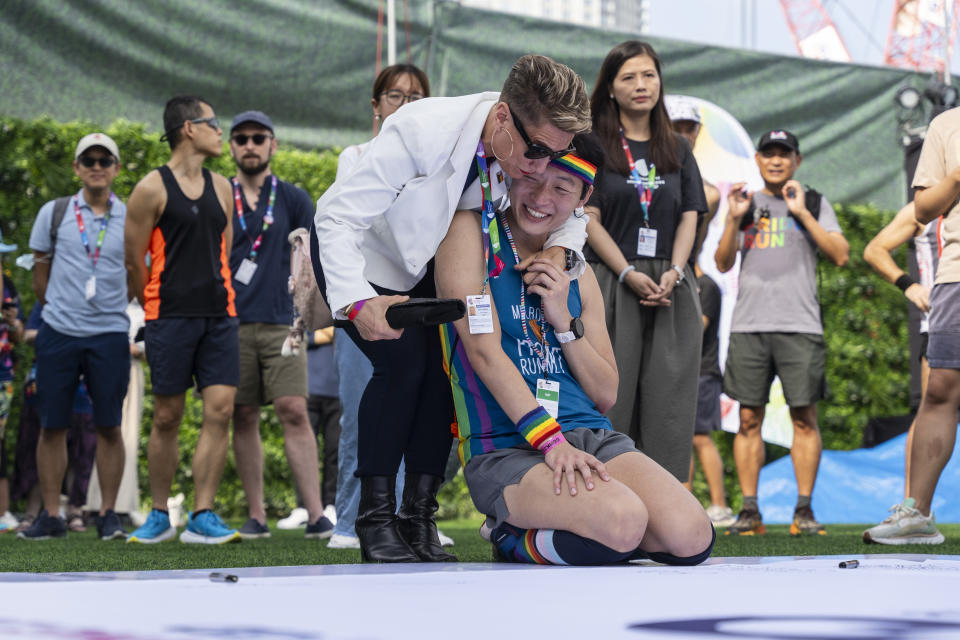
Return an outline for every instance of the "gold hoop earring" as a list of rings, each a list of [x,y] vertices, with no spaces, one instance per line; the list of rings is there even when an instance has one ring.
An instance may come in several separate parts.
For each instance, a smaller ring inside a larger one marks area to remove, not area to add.
[[[501,163],[505,160],[497,153],[495,146],[495,137],[497,133],[502,132],[506,133],[510,142],[510,151],[507,155],[507,157],[512,157],[514,150],[514,143],[512,136],[508,130],[501,126],[500,128],[496,130],[491,138],[491,149],[496,159]]]

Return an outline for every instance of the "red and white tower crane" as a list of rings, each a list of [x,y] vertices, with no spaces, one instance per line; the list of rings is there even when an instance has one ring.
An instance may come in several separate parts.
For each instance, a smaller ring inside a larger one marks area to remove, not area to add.
[[[888,65],[920,71],[930,71],[945,72],[945,60],[949,60],[956,28],[960,0],[895,0],[895,4],[886,46],[884,63]]]
[[[829,14],[819,0],[779,0],[797,48],[802,57],[845,62],[851,62],[851,57]]]

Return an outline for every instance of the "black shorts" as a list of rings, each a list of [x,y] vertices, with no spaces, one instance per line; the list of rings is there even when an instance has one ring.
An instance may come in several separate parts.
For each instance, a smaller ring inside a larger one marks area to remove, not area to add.
[[[699,377],[697,410],[694,434],[709,434],[713,431],[721,429],[722,417],[720,396],[722,392],[722,378],[710,375]]]
[[[119,427],[122,420],[122,406],[128,387],[130,368],[129,336],[124,332],[114,332],[85,337],[76,337],[60,333],[45,323],[39,330],[35,344],[40,421],[43,428],[65,429],[69,427],[77,388],[82,374],[93,406],[93,424],[98,427]]]
[[[145,352],[150,369],[153,392],[160,395],[177,395],[192,387],[194,379],[199,390],[214,385],[237,386],[239,370],[238,339],[238,319],[233,317],[197,318],[163,318],[147,321],[145,328]]]

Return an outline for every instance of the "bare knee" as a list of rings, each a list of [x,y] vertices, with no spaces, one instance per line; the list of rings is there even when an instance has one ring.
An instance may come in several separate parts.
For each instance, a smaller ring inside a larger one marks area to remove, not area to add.
[[[177,401],[165,398],[162,399],[158,397],[155,401],[153,426],[154,430],[166,434],[172,432],[176,432],[179,428],[184,412],[184,404],[182,396],[178,403]]]
[[[233,403],[221,399],[207,400],[205,399],[203,406],[203,421],[204,427],[211,426],[226,429],[233,414]]]
[[[740,413],[740,420],[739,435],[749,436],[759,435],[762,423],[763,415],[760,411],[749,408],[742,407]]]
[[[791,417],[795,431],[803,435],[813,434],[818,431],[818,425],[816,408],[815,404],[803,407],[793,408],[790,409]]]
[[[710,545],[714,535],[713,526],[705,512],[701,509],[699,514],[691,514],[689,521],[689,526],[684,527],[674,540],[670,541],[669,548],[670,553],[681,558],[689,558],[703,553]]]
[[[640,544],[646,531],[649,515],[645,505],[637,499],[633,504],[618,504],[611,508],[604,516],[605,527],[603,543],[615,551],[625,553],[635,550]]]
[[[97,427],[97,432],[98,440],[109,446],[114,445],[122,444],[122,438],[121,429],[118,427]]]
[[[235,405],[233,415],[233,424],[235,432],[240,433],[244,433],[258,429],[259,425],[260,411],[260,407],[251,405]]]
[[[274,399],[274,409],[278,419],[284,427],[285,434],[289,431],[297,431],[302,430],[305,426],[309,431],[309,420],[307,412],[307,407],[305,398],[298,396],[283,396]]]
[[[935,405],[956,404],[958,400],[958,394],[955,376],[943,375],[942,371],[935,369],[931,370],[923,400],[924,405]]]

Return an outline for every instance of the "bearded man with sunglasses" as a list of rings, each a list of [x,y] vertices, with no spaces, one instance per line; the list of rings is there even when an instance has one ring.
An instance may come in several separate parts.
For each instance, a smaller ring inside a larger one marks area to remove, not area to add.
[[[43,324],[35,341],[41,429],[37,450],[38,471],[43,507],[30,528],[17,534],[20,539],[41,540],[66,536],[66,524],[58,516],[60,492],[67,465],[66,437],[75,393],[82,374],[91,398],[97,432],[96,464],[102,491],[101,509],[97,524],[99,538],[107,540],[126,536],[114,509],[125,459],[120,429],[123,402],[129,380],[130,360],[124,262],[124,221],[127,209],[110,189],[119,169],[119,152],[116,143],[103,133],[93,133],[82,138],[76,148],[73,169],[83,186],[75,195],[46,203],[40,210],[31,231],[30,246],[34,253],[33,288],[42,310]]]
[[[130,535],[128,542],[155,543],[171,540],[177,535],[166,510],[171,484],[178,465],[178,433],[185,406],[185,392],[195,384],[203,398],[203,423],[192,460],[195,505],[180,539],[184,543],[219,544],[241,540],[238,532],[227,527],[212,509],[225,462],[238,375],[237,321],[228,255],[233,239],[233,194],[229,180],[202,167],[205,159],[222,155],[221,129],[210,103],[196,96],[177,96],[166,103],[163,120],[166,138],[172,150],[169,162],[143,177],[129,198],[125,235],[129,293],[138,297],[145,310],[145,347],[154,395],[154,417],[148,449],[149,474],[153,508],[145,523]],[[149,279],[144,259],[149,245],[150,259]]]
[[[233,118],[229,148],[239,171],[231,180],[235,210],[233,218],[234,236],[230,260],[236,294],[236,305],[239,319],[240,373],[234,409],[234,429],[233,446],[238,472],[247,498],[249,520],[238,530],[244,539],[269,538],[263,495],[263,453],[259,430],[260,406],[272,403],[283,430],[285,449],[295,482],[308,514],[305,538],[322,539],[332,536],[333,523],[323,515],[317,460],[317,441],[310,424],[307,408],[307,365],[306,348],[294,356],[282,357],[281,349],[293,319],[292,298],[287,286],[290,269],[289,233],[298,228],[311,228],[313,204],[308,194],[301,188],[278,179],[271,171],[270,161],[278,145],[271,118],[259,111],[246,111]],[[328,369],[333,370],[332,353]]]

